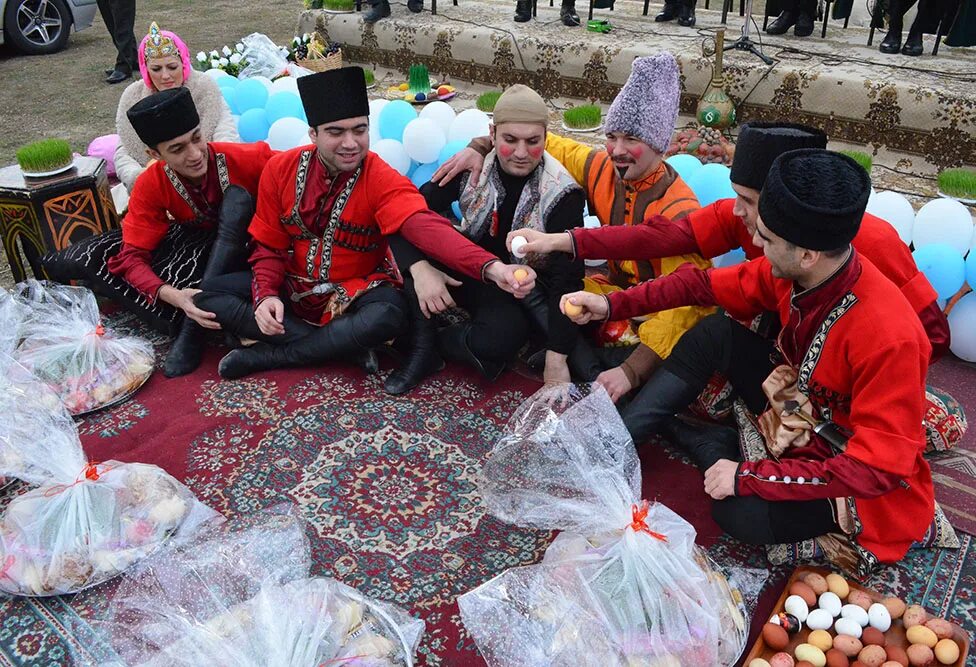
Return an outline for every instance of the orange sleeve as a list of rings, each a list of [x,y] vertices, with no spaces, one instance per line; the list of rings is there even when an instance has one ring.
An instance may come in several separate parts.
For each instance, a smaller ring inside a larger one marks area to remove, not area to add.
[[[142,250],[153,251],[158,247],[168,230],[170,223],[167,213],[167,191],[173,188],[164,175],[162,162],[156,162],[138,177],[129,200],[128,211],[122,222],[123,243]]]
[[[370,208],[382,234],[389,235],[397,233],[405,221],[415,214],[427,210],[427,202],[410,180],[395,170],[375,154],[369,153],[367,157],[363,175]]]
[[[294,190],[294,178],[289,179],[292,186],[289,190],[284,175],[293,174],[291,161],[281,156],[268,163],[261,176],[258,191],[255,214],[247,230],[256,241],[276,250],[286,250],[291,246],[292,238],[281,222],[282,217],[290,206],[286,195]]]

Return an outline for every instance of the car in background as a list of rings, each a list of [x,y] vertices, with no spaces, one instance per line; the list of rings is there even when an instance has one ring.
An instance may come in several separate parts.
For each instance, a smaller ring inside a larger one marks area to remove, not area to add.
[[[22,53],[33,55],[49,54],[63,49],[69,37],[72,26],[77,31],[91,26],[97,7],[96,0],[0,0],[0,44],[8,43]]]

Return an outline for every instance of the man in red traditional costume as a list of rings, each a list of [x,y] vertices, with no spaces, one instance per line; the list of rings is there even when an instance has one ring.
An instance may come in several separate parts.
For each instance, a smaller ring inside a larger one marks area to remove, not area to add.
[[[579,323],[690,304],[720,305],[741,321],[768,309],[779,313],[783,328],[775,344],[727,316],[711,315],[684,336],[649,385],[657,400],[645,406],[656,428],[694,400],[716,370],[726,376],[758,424],[751,439],[743,433],[748,460],[740,461],[738,442],[712,442],[691,453],[705,473],[705,491],[714,498],[713,516],[726,532],[753,544],[780,544],[816,538],[832,560],[850,571],[864,573],[877,563],[898,561],[932,526],[935,507],[930,469],[922,455],[925,441],[922,425],[925,385],[931,346],[912,306],[896,286],[850,244],[858,231],[871,188],[867,173],[849,157],[814,148],[784,153],[773,163],[761,195],[753,242],[763,250],[764,258],[727,268],[704,270],[689,266],[638,287],[605,296],[579,292],[564,296],[563,302],[583,309],[572,318]],[[812,423],[828,422],[827,438],[813,432]]]
[[[220,329],[212,313],[197,307],[192,301],[201,280],[246,266],[248,236],[246,230],[252,214],[260,176],[273,151],[266,144],[208,143],[202,138],[198,113],[188,89],[178,88],[155,93],[132,106],[126,114],[154,162],[140,175],[132,191],[121,231],[109,232],[45,258],[45,264],[59,280],[84,279],[159,330],[177,336],[163,366],[166,377],[188,374],[200,364],[203,329]]]
[[[363,70],[355,66],[302,77],[297,82],[310,127],[309,137],[314,145],[297,148],[272,158],[261,179],[256,211],[249,230],[255,241],[250,260],[252,271],[230,274],[207,281],[195,300],[198,307],[213,312],[223,327],[244,339],[259,341],[228,353],[218,367],[222,377],[231,379],[274,368],[312,365],[330,360],[359,359],[369,371],[376,367],[372,349],[398,335],[406,323],[407,306],[398,287],[399,279],[390,260],[386,236],[399,233],[419,249],[454,270],[483,281],[490,280],[521,298],[534,288],[535,273],[529,267],[508,265],[456,232],[447,220],[431,212],[415,187],[368,149],[368,101]]]
[[[748,123],[742,127],[730,176],[737,198],[718,201],[673,221],[658,215],[646,225],[571,230],[560,234],[543,234],[530,229],[521,234],[531,240],[522,248],[537,253],[564,252],[583,259],[644,259],[698,253],[709,260],[740,247],[749,260],[762,256],[762,248],[753,243],[760,193],[772,162],[785,152],[803,148],[826,148],[827,138],[821,131],[802,125],[775,123]],[[886,221],[866,213],[852,244],[861,255],[867,258],[900,289],[919,317],[933,347],[933,358],[937,359],[949,349],[949,327],[934,290],[916,266],[909,249]],[[636,444],[644,443],[651,434],[643,404],[654,400],[647,385],[622,411],[623,418]],[[699,435],[680,422],[672,422],[667,429],[670,438],[683,442]],[[934,450],[947,448],[941,441],[950,438],[934,425],[937,443],[933,443]],[[937,405],[933,405],[933,414],[942,415]]]

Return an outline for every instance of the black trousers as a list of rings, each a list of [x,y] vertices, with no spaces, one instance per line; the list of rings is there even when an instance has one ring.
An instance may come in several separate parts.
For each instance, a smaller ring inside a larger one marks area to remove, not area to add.
[[[138,71],[137,45],[134,34],[134,25],[136,9],[135,0],[97,0],[97,6],[115,45],[117,52],[115,69],[128,74]]]
[[[288,298],[281,299],[285,305],[284,324],[285,334],[269,336],[260,331],[255,319],[251,288],[252,275],[250,270],[224,275],[204,281],[201,285],[202,292],[194,296],[194,302],[199,308],[216,314],[217,320],[225,331],[241,337],[277,345],[286,345],[298,342],[323,328],[313,325],[292,313]],[[403,295],[392,285],[383,285],[372,289],[355,299],[340,318],[354,318],[358,315],[376,310],[396,310],[399,314],[398,320],[402,322],[406,308]],[[362,322],[362,326],[353,329],[349,343],[355,348],[369,349],[385,342],[389,335],[384,318],[377,318],[377,324],[383,324],[382,331],[373,332],[368,322]]]
[[[707,384],[715,372],[720,372],[729,380],[735,393],[755,415],[767,409],[768,402],[761,385],[778,363],[773,342],[753,332],[736,321],[722,314],[716,314],[708,317],[684,334],[660,370],[680,378],[697,395]],[[713,518],[725,532],[742,541],[752,544],[773,544],[799,541],[838,531],[830,501],[826,500],[798,501],[769,501],[756,496],[728,497],[713,503]],[[721,448],[731,456],[736,454],[736,443],[732,442]],[[716,437],[729,437],[730,429],[716,430]],[[641,394],[627,408],[639,408]],[[654,378],[641,391],[653,390]]]

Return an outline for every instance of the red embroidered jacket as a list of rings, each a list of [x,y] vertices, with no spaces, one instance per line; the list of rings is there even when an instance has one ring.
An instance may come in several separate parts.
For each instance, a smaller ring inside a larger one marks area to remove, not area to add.
[[[651,224],[593,229],[576,229],[571,232],[577,256],[583,259],[655,258],[699,252],[704,258],[714,258],[740,247],[750,261],[763,255],[761,248],[753,244],[751,235],[742,221],[733,211],[735,199],[724,199],[690,213],[684,218],[672,220],[659,216],[654,217]],[[854,247],[887,277],[899,287],[919,317],[933,347],[933,358],[937,359],[948,351],[950,336],[947,318],[938,303],[936,293],[924,275],[919,272],[908,247],[902,242],[890,224],[870,214],[865,214],[859,231],[853,242]]]
[[[791,282],[775,278],[765,257],[728,268],[703,271],[688,265],[668,276],[608,296],[613,319],[688,304],[723,306],[736,319],[750,319],[762,311],[778,311],[783,325],[778,347],[799,372],[799,389],[808,395],[820,416],[832,420],[854,433],[843,452],[833,451],[825,441],[815,437],[807,447],[789,450],[779,459],[739,464],[736,493],[779,501],[846,497],[857,527],[853,539],[867,559],[894,562],[902,558],[912,543],[924,535],[934,517],[934,493],[929,466],[922,456],[925,444],[922,424],[930,346],[916,315],[902,293],[871,263],[854,252],[844,272],[831,281],[847,281],[833,294],[830,283],[797,295]]]
[[[224,190],[231,185],[239,185],[256,197],[260,177],[266,163],[275,154],[264,141],[252,144],[230,143],[209,143],[208,171],[202,184],[198,189],[188,185],[162,161],[154,162],[137,180],[129,200],[128,211],[122,222],[123,245],[119,254],[109,259],[107,268],[110,272],[123,278],[152,302],[163,282],[150,267],[151,254],[161,243],[171,224],[183,224],[209,228],[215,225]]]
[[[315,149],[306,146],[287,151],[270,160],[260,183],[256,214],[248,230],[257,243],[250,259],[254,276],[252,291],[255,302],[283,293],[298,315],[311,322],[323,325],[339,314],[360,293],[382,283],[398,281],[385,236],[398,232],[423,252],[446,265],[472,277],[482,278],[484,266],[497,258],[457,233],[447,220],[427,210],[426,202],[412,183],[370,152],[357,172],[332,177],[317,158]]]

